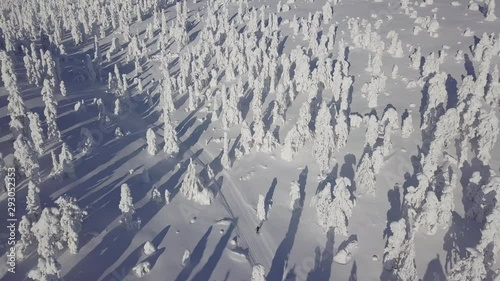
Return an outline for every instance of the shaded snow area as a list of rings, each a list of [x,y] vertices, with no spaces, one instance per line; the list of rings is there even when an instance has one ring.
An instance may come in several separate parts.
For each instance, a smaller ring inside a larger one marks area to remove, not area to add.
[[[206,0],[0,0],[0,281],[129,281],[133,280],[168,281],[328,281],[475,281],[500,279],[500,146],[497,140],[500,129],[500,20],[496,18],[494,0]]]

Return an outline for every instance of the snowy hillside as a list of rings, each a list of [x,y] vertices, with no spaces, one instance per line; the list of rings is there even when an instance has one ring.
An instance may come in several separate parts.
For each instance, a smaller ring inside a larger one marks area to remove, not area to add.
[[[500,20],[495,17],[495,0],[427,0],[423,2],[404,0],[2,0],[0,4],[0,209],[0,280],[73,281],[171,280],[218,281],[307,281],[339,280],[358,281],[471,281],[500,280],[500,145],[497,141],[500,130]]]

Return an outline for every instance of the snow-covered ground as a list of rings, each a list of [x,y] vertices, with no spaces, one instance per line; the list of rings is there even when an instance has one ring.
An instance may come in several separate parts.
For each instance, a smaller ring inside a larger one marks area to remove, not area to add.
[[[416,281],[495,280],[499,274],[500,220],[500,147],[497,142],[499,130],[500,80],[498,67],[500,52],[500,21],[495,18],[495,1],[295,0],[221,0],[199,1],[145,0],[29,1],[5,0],[0,2],[0,154],[0,175],[5,188],[0,189],[0,280],[116,281],[121,280],[315,280],[389,280]],[[16,233],[6,228],[14,222]]]

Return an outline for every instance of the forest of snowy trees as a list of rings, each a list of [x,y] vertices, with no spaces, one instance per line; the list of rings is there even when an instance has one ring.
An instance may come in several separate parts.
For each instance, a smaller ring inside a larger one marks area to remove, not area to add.
[[[409,36],[426,36],[427,40],[438,40],[445,20],[433,9],[430,16],[417,15],[417,2],[400,0],[396,16],[412,22],[407,31],[381,25],[393,16],[363,18],[339,15],[335,12],[348,0],[268,1],[262,6],[248,0],[175,1],[171,0],[41,1],[0,1],[0,60],[2,105],[0,175],[5,176],[8,167],[15,167],[18,192],[16,255],[19,263],[32,264],[25,276],[33,280],[61,280],[71,268],[63,268],[62,256],[66,251],[78,257],[83,233],[96,231],[87,218],[105,210],[90,200],[113,194],[107,201],[120,225],[132,236],[148,224],[143,193],[160,209],[179,201],[181,211],[187,204],[202,214],[221,203],[235,220],[230,204],[245,208],[241,216],[253,225],[234,224],[241,237],[253,235],[255,225],[265,227],[285,209],[294,217],[311,209],[321,237],[333,233],[338,242],[353,234],[351,221],[363,204],[371,206],[394,185],[402,190],[398,218],[388,220],[381,262],[387,280],[418,281],[424,274],[417,270],[417,239],[452,229],[457,212],[480,233],[455,260],[446,273],[448,280],[492,280],[498,276],[500,247],[500,178],[498,168],[498,149],[500,92],[500,34],[483,32],[453,56],[449,46],[431,49],[407,43]],[[285,190],[287,205],[273,204],[273,192],[255,189],[248,200],[227,188],[240,189],[230,175],[238,175],[261,157],[270,157],[281,169],[312,168],[307,183],[299,178],[283,184],[279,173],[277,190]],[[96,167],[114,156],[112,144],[140,139],[145,161],[135,166],[126,161],[119,162],[131,172],[107,185],[108,191],[93,191],[93,182],[79,191],[72,190],[78,181],[88,179],[82,163]],[[267,270],[275,270],[276,264],[257,263],[270,244],[254,249],[249,241],[246,253],[251,264],[251,280],[266,280]],[[155,264],[150,258],[161,252],[153,242],[147,241],[142,250],[149,259],[132,261],[136,278],[151,274]],[[483,14],[485,23],[498,24],[495,14],[495,0],[469,1],[464,10]],[[194,248],[177,257],[186,272],[201,259]],[[355,254],[350,251],[364,246],[361,239],[348,245],[338,258],[348,264]],[[286,13],[300,2],[313,3],[320,8],[286,17]],[[447,73],[449,63],[471,65],[460,78]],[[402,99],[416,93],[422,104],[418,110],[413,103],[386,103],[391,99]],[[409,146],[417,146],[417,155],[393,159]],[[164,160],[177,169],[175,173],[154,166]],[[346,172],[344,160],[356,154],[351,172]],[[142,171],[140,183],[133,181],[136,166]],[[82,123],[67,126],[68,118],[81,118]],[[403,160],[414,169],[400,173]],[[7,176],[0,201],[7,197]],[[433,8],[433,0],[425,0],[420,4]],[[202,134],[213,134],[202,144]],[[155,183],[169,177],[164,187]],[[112,141],[104,138],[108,130],[113,136]],[[85,91],[93,94],[92,98],[84,97]],[[232,197],[243,201],[228,203]],[[202,156],[193,152],[201,148]],[[456,89],[449,85],[453,78]]]

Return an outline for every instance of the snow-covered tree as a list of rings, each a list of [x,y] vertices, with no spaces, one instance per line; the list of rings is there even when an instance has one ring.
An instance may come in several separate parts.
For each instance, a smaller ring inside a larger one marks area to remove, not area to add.
[[[44,139],[43,132],[40,121],[39,116],[36,112],[29,112],[28,114],[29,124],[31,135],[31,139],[33,143],[35,151],[37,152],[38,156],[42,156],[44,149],[43,151]]]
[[[410,137],[414,130],[413,127],[413,123],[412,116],[409,112],[405,119],[403,119],[402,128],[402,138],[406,138],[405,139]]]
[[[497,141],[498,136],[500,132],[499,124],[500,122],[496,115],[496,113],[494,110],[487,112],[481,109],[479,117],[479,124],[477,128],[476,134],[478,138],[478,152],[477,156],[485,165],[488,164],[492,154],[491,152]]]
[[[404,249],[403,246],[406,239],[406,233],[407,235],[406,226],[406,222],[404,218],[393,222],[389,225],[392,235],[388,239],[387,244],[384,250],[384,257],[383,259],[384,263],[384,267],[386,270],[390,270],[394,269],[401,253]]]
[[[59,86],[60,92],[62,96],[67,96],[67,91],[64,81],[61,81]]]
[[[222,167],[226,170],[230,170],[232,165],[231,164],[231,160],[229,156],[229,140],[227,136],[227,132],[224,132],[223,145],[223,153],[221,159],[221,163]]]
[[[259,221],[263,221],[267,220],[267,216],[265,204],[265,198],[263,194],[259,194],[257,206],[257,218]]]
[[[466,249],[469,253],[468,257],[462,259],[455,263],[450,272],[446,280],[453,281],[461,281],[465,280],[472,281],[480,281],[485,280],[486,276],[486,269],[483,261],[484,259],[483,255],[476,249],[467,247]]]
[[[488,0],[484,2],[487,4],[486,9],[486,20],[489,21],[495,21],[496,19],[496,17],[494,13],[495,7],[495,0]]]
[[[82,227],[83,218],[87,215],[87,212],[81,209],[76,203],[76,199],[68,196],[63,196],[58,198],[55,202],[59,206],[60,220],[61,239],[67,243],[70,253],[76,254],[78,250],[79,237]]]
[[[65,142],[64,144],[63,142],[61,152],[59,156],[59,159],[58,164],[60,169],[60,173],[61,173],[71,178],[75,176],[75,171],[73,161],[73,155],[70,151],[68,146]]]
[[[169,190],[165,190],[165,194],[164,195],[165,199],[165,203],[168,204],[171,202],[171,194]]]
[[[16,247],[16,256],[19,260],[23,259],[27,248],[31,245],[35,243],[35,238],[32,232],[31,231],[32,223],[29,218],[25,215],[23,215],[19,223],[18,229],[21,239],[17,242]]]
[[[41,207],[40,199],[39,194],[40,190],[39,189],[33,181],[29,181],[28,186],[28,190],[26,198],[26,206],[27,216],[30,220],[31,221],[37,221],[40,216],[42,210]]]
[[[120,200],[119,204],[119,208],[123,215],[127,217],[127,216],[131,216],[135,211],[133,205],[133,200],[130,188],[129,188],[128,184],[124,183],[121,186]]]
[[[196,164],[190,158],[190,162],[188,166],[187,170],[180,188],[181,191],[187,200],[192,200],[196,202],[201,205],[210,205],[215,197],[210,190],[202,186],[201,182],[196,173]]]
[[[155,155],[157,152],[157,146],[156,135],[152,128],[148,128],[146,135],[147,143],[147,150],[150,155]]]
[[[316,126],[314,137],[313,149],[312,153],[320,167],[320,176],[324,177],[329,170],[332,163],[335,161],[334,156],[334,149],[336,148],[333,128],[331,124],[331,116],[330,111],[324,100],[320,108],[315,122]]]
[[[251,281],[266,281],[265,274],[265,269],[263,265],[257,264],[258,265],[254,265],[252,269],[252,274]]]
[[[170,154],[174,154],[178,152],[179,152],[179,148],[178,141],[175,129],[170,118],[169,114],[163,114],[164,124],[163,136],[164,138],[164,145],[163,149],[165,153]]]
[[[61,266],[59,262],[52,256],[47,258],[41,257],[38,258],[38,263],[36,268],[28,272],[28,277],[37,281],[54,281],[59,280],[60,270],[61,272]]]
[[[290,186],[290,193],[289,191],[290,199],[290,209],[293,210],[303,207],[300,204],[301,197],[300,186],[298,182],[297,181],[293,181]]]
[[[54,84],[53,86],[49,79],[45,79],[43,83],[43,87],[41,92],[43,100],[45,104],[44,114],[46,118],[47,128],[47,134],[48,140],[58,141],[61,137],[60,132],[58,128],[56,123],[57,117],[57,102],[54,96]]]
[[[33,279],[42,281],[43,280],[58,280],[57,277],[59,276],[60,266],[56,259],[58,252],[63,249],[63,245],[61,242],[61,228],[59,222],[59,218],[60,214],[58,208],[44,208],[38,221],[34,223],[31,229],[38,243],[37,252],[40,258],[37,268],[31,271],[28,276]]]
[[[251,131],[246,121],[243,121],[241,127],[241,136],[239,142],[238,148],[235,153],[238,159],[245,155],[249,153],[251,149],[253,140]]]
[[[16,161],[19,165],[24,173],[28,178],[33,176],[36,177],[38,176],[39,168],[37,153],[33,149],[34,146],[31,141],[22,135],[18,135],[14,143],[14,156]]]
[[[329,219],[330,221],[329,226],[334,228],[335,234],[347,236],[348,232],[347,233],[348,219],[351,217],[355,202],[350,199],[350,193],[348,188],[351,184],[350,179],[345,177],[341,177],[336,179],[333,194],[333,199],[331,205],[330,204]]]
[[[357,185],[360,189],[373,194],[375,193],[376,185],[375,172],[373,166],[372,160],[369,154],[365,153],[361,159],[358,168],[357,167],[355,178]]]
[[[366,123],[365,142],[365,146],[368,145],[373,148],[378,138],[379,130],[378,131],[379,125],[378,119],[375,114],[371,114],[365,117]]]
[[[411,237],[405,241],[402,246],[402,249],[396,261],[395,266],[393,270],[394,275],[397,276],[397,280],[406,281],[419,281],[417,269],[415,260],[416,256],[416,252],[414,239],[415,238]]]
[[[434,191],[430,190],[427,191],[425,201],[423,205],[421,213],[418,214],[417,220],[417,224],[426,228],[426,235],[433,235],[436,233],[438,226],[438,219],[440,208],[440,203]]]

